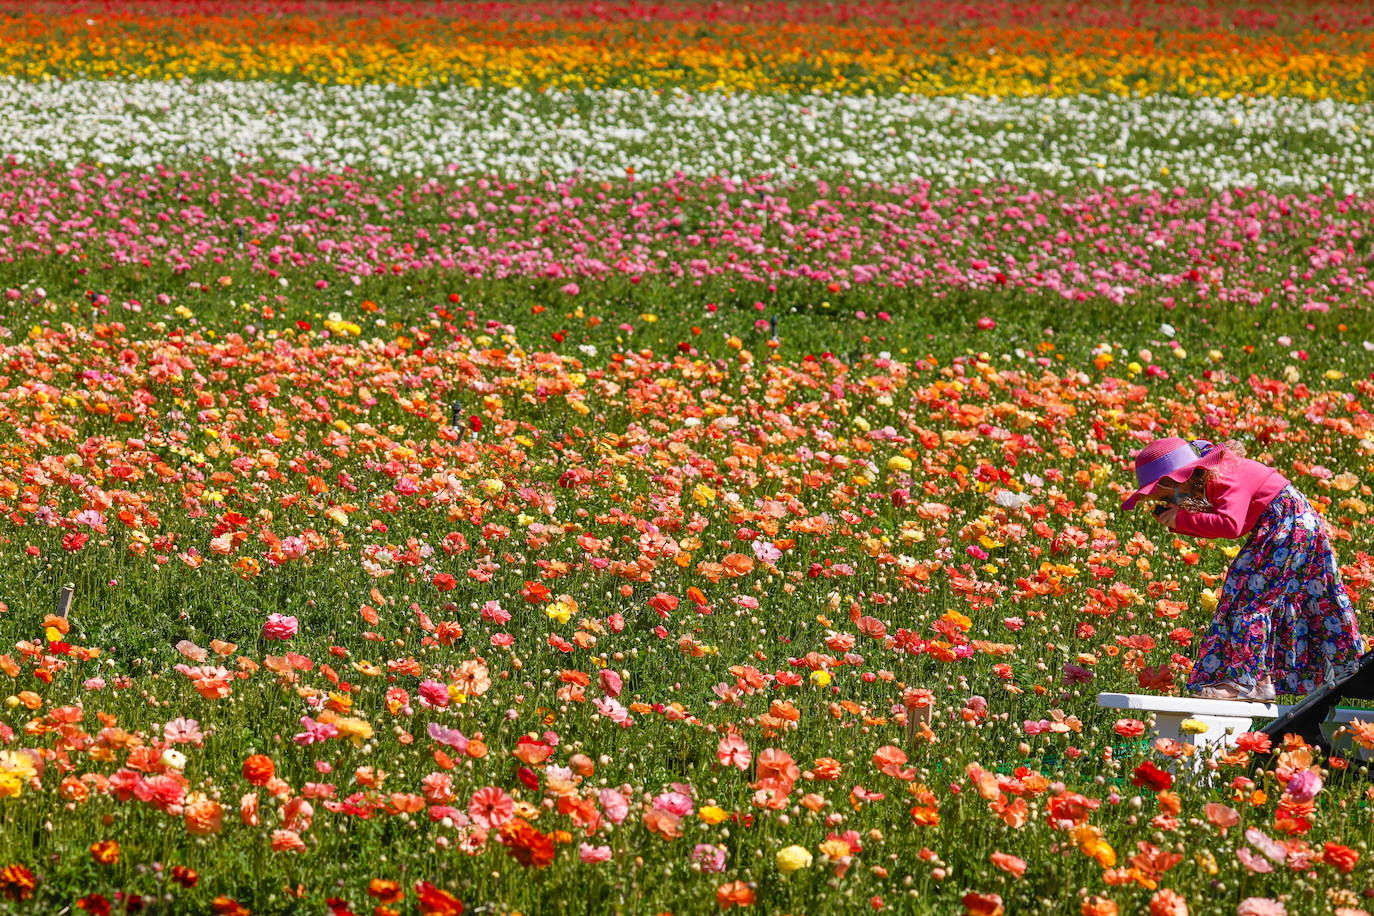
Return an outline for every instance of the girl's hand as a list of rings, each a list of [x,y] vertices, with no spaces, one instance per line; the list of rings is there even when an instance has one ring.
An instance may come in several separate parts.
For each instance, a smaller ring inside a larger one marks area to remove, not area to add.
[[[1165,511],[1156,516],[1163,525],[1168,529],[1173,530],[1175,526],[1176,517],[1179,510],[1177,506],[1171,506]]]

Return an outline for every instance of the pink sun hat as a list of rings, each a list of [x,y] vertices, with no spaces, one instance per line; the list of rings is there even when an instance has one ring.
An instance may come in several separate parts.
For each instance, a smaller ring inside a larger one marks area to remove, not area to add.
[[[1167,478],[1176,482],[1183,482],[1198,467],[1215,467],[1224,457],[1223,451],[1206,440],[1187,440],[1176,437],[1167,437],[1154,440],[1134,456],[1134,461],[1138,487],[1123,503],[1123,509],[1130,510],[1138,500],[1153,493],[1162,479]]]

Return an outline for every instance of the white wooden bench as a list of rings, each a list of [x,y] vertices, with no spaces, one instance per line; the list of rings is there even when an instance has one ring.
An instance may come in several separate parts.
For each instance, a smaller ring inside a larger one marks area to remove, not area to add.
[[[1286,713],[1292,706],[1272,703],[1113,693],[1098,694],[1098,706],[1135,713],[1140,719],[1153,712],[1155,735],[1195,746],[1200,750],[1216,750],[1234,744],[1236,736],[1253,730],[1256,720],[1271,721]],[[1333,747],[1369,760],[1369,753],[1358,747],[1352,747],[1348,738],[1335,739],[1332,734],[1341,726],[1357,718],[1363,721],[1374,721],[1374,709],[1336,708],[1323,724],[1323,730]],[[1206,727],[1201,730],[1190,722],[1190,729],[1183,728],[1187,719]]]

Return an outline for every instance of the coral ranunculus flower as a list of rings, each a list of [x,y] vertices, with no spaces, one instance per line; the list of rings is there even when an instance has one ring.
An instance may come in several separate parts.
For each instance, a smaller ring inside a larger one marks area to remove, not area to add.
[[[1027,863],[1022,859],[1016,856],[1000,852],[992,852],[990,859],[992,864],[1019,879],[1023,876],[1027,868]]]
[[[800,776],[800,771],[790,754],[778,748],[767,748],[758,755],[756,763],[756,774],[759,783],[779,783],[790,787]]]

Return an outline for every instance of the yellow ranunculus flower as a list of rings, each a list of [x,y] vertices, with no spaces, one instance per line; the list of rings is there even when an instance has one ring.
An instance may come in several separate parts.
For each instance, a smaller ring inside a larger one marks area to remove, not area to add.
[[[572,610],[563,600],[556,600],[548,605],[545,610],[546,615],[555,621],[560,624],[567,624],[572,615]]]
[[[697,814],[700,819],[709,825],[715,825],[721,823],[729,818],[729,814],[718,806],[710,805],[706,805],[697,810]]]
[[[791,845],[778,851],[775,860],[778,870],[784,874],[790,874],[798,870],[809,867],[812,862],[812,855],[806,848],[796,845]]]
[[[0,798],[19,796],[25,784],[36,775],[36,769],[31,758],[27,754],[10,751],[0,751]]]

